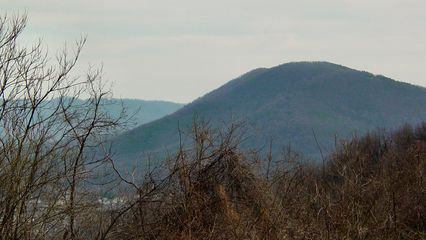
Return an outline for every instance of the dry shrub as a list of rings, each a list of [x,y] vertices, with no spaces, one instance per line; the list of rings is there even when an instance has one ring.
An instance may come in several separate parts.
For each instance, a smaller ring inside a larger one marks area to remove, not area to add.
[[[386,133],[382,131],[368,134],[362,138],[355,138],[348,142],[342,143],[339,150],[332,155],[325,166],[319,166],[313,169],[305,165],[300,167],[298,171],[290,174],[281,174],[281,180],[275,186],[275,191],[284,200],[282,208],[285,213],[287,231],[292,239],[426,239],[426,184],[425,180],[426,168],[426,125],[423,124],[414,129],[409,126],[405,126],[392,133]]]
[[[267,190],[267,183],[257,176],[245,160],[245,156],[238,152],[237,143],[233,136],[234,127],[228,130],[227,134],[219,133],[212,133],[208,126],[203,126],[201,130],[194,126],[194,149],[187,150],[181,149],[175,159],[166,185],[149,199],[142,199],[143,203],[134,208],[130,215],[130,219],[120,223],[119,230],[113,236],[125,239],[139,238],[144,239],[264,239],[273,238],[274,231],[269,227],[273,220],[268,206],[270,202],[269,195],[265,194]],[[134,222],[142,223],[137,229],[132,228]]]
[[[114,229],[111,237],[115,239],[426,239],[426,123],[414,128],[406,126],[391,133],[380,131],[342,143],[337,151],[331,155],[324,165],[316,165],[305,161],[289,150],[285,152],[280,160],[271,165],[267,176],[249,163],[253,161],[251,155],[241,153],[238,147],[239,139],[235,137],[234,126],[224,133],[212,131],[207,125],[195,125],[193,134],[194,138],[193,148],[187,150],[182,147],[172,162],[167,180],[155,183],[150,179],[151,186],[155,186],[156,192],[139,198],[136,205],[121,219]]]

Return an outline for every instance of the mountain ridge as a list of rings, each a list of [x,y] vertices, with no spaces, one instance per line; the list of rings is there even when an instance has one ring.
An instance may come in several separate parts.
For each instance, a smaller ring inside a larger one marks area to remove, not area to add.
[[[233,119],[246,121],[251,139],[245,144],[247,148],[263,146],[270,137],[279,145],[291,144],[297,150],[309,156],[318,154],[318,148],[312,135],[315,131],[320,143],[327,149],[331,150],[336,133],[341,138],[348,137],[355,132],[363,133],[378,127],[396,127],[405,123],[415,123],[426,120],[426,109],[417,106],[426,103],[426,88],[398,81],[385,77],[327,62],[292,62],[269,68],[258,68],[244,74],[199,98],[172,114],[124,133],[115,139],[119,159],[134,158],[144,152],[155,152],[176,146],[178,127],[189,128],[195,114],[216,123]]]
[[[178,110],[184,106],[184,104],[169,101],[157,100],[148,100],[132,98],[113,98],[109,99],[104,99],[105,103],[103,106],[103,110],[110,114],[114,117],[118,117],[123,109],[124,109],[129,116],[131,121],[138,126],[158,119],[168,115]]]

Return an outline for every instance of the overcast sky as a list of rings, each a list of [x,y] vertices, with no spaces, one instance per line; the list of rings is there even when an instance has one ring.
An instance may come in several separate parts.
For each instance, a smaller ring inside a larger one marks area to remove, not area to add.
[[[0,0],[1,10],[7,12],[27,12],[29,19],[24,41],[29,42],[41,37],[53,52],[66,42],[71,43],[81,36],[88,35],[88,40],[80,60],[80,65],[103,65],[105,78],[113,82],[114,97],[169,100],[181,102],[188,102],[218,87],[228,81],[254,68],[269,67],[292,61],[328,61],[419,85],[426,86],[426,0],[420,0],[261,0],[125,0],[119,1],[97,0],[19,0]]]

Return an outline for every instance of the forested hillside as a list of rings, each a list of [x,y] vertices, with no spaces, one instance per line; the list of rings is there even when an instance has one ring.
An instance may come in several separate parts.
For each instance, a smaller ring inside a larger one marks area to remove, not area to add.
[[[179,141],[178,129],[185,131],[191,126],[195,118],[207,120],[219,128],[222,122],[241,121],[245,123],[244,129],[246,139],[242,145],[244,149],[266,149],[272,138],[274,152],[279,152],[282,147],[289,145],[295,150],[318,159],[320,154],[319,148],[326,154],[333,150],[337,140],[378,128],[392,128],[405,123],[417,123],[426,119],[426,88],[412,85],[369,73],[326,62],[297,62],[280,65],[269,69],[257,69],[241,76],[187,105],[175,113],[158,120],[133,129],[114,139],[116,157],[122,161],[134,160],[143,152],[160,152],[176,149]]]

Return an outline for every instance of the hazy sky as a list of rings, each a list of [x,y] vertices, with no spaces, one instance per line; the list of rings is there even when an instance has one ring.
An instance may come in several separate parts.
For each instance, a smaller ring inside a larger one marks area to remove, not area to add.
[[[0,0],[1,10],[6,12],[27,11],[29,21],[24,40],[29,42],[42,37],[52,53],[66,42],[71,43],[83,35],[88,35],[88,40],[80,60],[82,66],[103,64],[105,78],[113,82],[114,96],[147,99],[158,99],[188,102],[208,92],[230,80],[254,68],[274,66],[285,62],[307,60],[324,60],[371,72],[418,85],[426,86],[426,0],[420,0],[267,0],[125,0],[119,1],[97,0]]]

